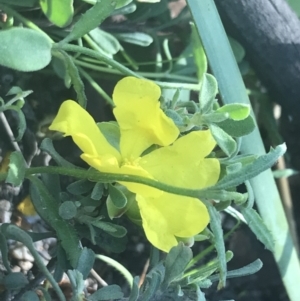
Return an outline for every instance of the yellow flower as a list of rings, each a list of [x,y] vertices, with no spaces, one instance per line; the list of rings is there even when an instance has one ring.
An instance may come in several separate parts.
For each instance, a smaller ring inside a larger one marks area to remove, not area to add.
[[[209,130],[192,132],[178,139],[179,131],[172,120],[166,116],[160,108],[159,98],[161,93],[159,87],[151,81],[131,77],[127,77],[119,81],[114,89],[113,98],[115,104],[114,113],[120,128],[120,151],[110,145],[91,116],[73,100],[67,100],[63,104],[49,129],[62,132],[67,136],[72,136],[73,140],[83,152],[81,158],[94,168],[102,172],[134,175],[157,180],[163,183],[182,188],[199,189],[213,185],[217,182],[220,171],[220,165],[218,159],[204,158],[215,148],[215,142]],[[177,244],[176,236],[184,238],[194,236],[203,230],[209,222],[209,214],[204,204],[196,198],[186,197],[164,192],[141,184],[120,182],[135,194],[142,219],[143,227],[148,240],[156,247],[167,252]],[[163,146],[145,155],[141,156],[144,151],[152,145]]]

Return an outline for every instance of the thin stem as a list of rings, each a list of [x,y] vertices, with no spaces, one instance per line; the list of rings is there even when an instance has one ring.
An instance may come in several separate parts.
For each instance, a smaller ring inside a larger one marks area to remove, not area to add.
[[[59,44],[59,43],[53,45],[53,49],[61,49],[65,51],[68,51],[77,53],[81,53],[99,60],[99,61],[103,61],[103,62],[119,71],[120,73],[128,76],[132,76],[140,78],[141,76],[114,60],[105,55],[102,54],[94,50],[92,50],[88,48],[75,45],[65,44]]]
[[[111,98],[100,86],[88,73],[83,70],[85,69],[78,67],[79,71],[86,80],[88,80],[88,81],[93,88],[105,99],[107,103],[114,107],[115,106],[113,100]]]
[[[34,167],[28,168],[25,172],[25,176],[43,173],[52,174],[58,174],[83,179],[87,179],[91,181],[106,183],[121,182],[131,182],[138,183],[153,187],[166,192],[179,195],[197,198],[205,199],[206,194],[206,190],[200,190],[188,189],[176,187],[159,182],[155,180],[150,179],[132,175],[122,174],[104,173],[94,170],[88,170],[80,168],[57,167],[55,166],[46,166],[42,167]],[[6,179],[8,173],[0,173],[0,182]]]
[[[137,77],[156,78],[162,78],[185,82],[189,82],[191,83],[187,85],[198,84],[198,80],[194,77],[185,76],[168,73],[162,72],[154,73],[156,72],[137,72],[135,74],[139,76]],[[115,69],[108,68],[103,66],[96,65],[91,63],[84,62],[79,60],[75,60],[75,63],[80,66],[90,69],[102,72],[119,75],[124,74],[120,71]],[[186,84],[183,83],[179,85],[185,86]]]

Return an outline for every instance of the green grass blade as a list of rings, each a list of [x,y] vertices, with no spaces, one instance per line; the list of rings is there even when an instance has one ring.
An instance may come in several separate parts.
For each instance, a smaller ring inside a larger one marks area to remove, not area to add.
[[[250,103],[237,65],[222,24],[213,0],[187,0],[196,26],[204,47],[211,68],[218,82],[221,95],[224,103]],[[291,301],[295,301],[300,300],[300,289],[299,285],[300,273],[300,266],[295,247],[292,240],[280,198],[271,170],[267,170],[250,181],[253,188],[258,208],[263,219],[268,228],[272,233],[275,239],[274,255],[286,289]],[[243,139],[241,151],[244,153],[250,153],[260,155],[266,154],[258,128]]]

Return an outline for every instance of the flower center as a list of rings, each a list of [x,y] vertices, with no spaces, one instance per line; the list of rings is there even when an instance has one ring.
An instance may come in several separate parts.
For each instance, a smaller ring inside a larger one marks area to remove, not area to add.
[[[139,162],[141,158],[139,157],[137,158],[132,157],[128,158],[122,158],[122,160],[120,166],[120,167],[125,166],[129,166],[140,167]]]

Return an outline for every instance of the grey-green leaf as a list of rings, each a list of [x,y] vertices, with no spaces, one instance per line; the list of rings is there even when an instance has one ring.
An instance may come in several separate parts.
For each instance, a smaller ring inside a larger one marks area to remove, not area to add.
[[[67,220],[71,219],[75,217],[77,213],[77,208],[73,201],[66,201],[62,203],[59,208],[59,214],[63,219]]]
[[[106,0],[98,0],[95,5],[84,13],[77,22],[74,26],[72,30],[66,38],[59,43],[67,43],[76,39],[81,38],[81,37],[100,25],[114,10],[116,5],[116,1]]]
[[[36,293],[32,291],[29,291],[25,292],[21,298],[21,301],[38,301],[40,300]]]
[[[226,284],[227,266],[226,255],[224,242],[223,233],[220,215],[217,211],[215,207],[209,204],[208,209],[211,221],[210,222],[210,226],[212,231],[214,235],[214,241],[215,247],[217,251],[219,263],[219,273],[220,271],[218,289],[224,288]]]
[[[184,245],[183,243],[179,243],[177,246],[172,248],[168,254],[165,261],[165,277],[163,282],[161,286],[163,290],[168,289],[167,288],[172,281],[181,276],[193,256],[192,252],[190,248],[185,246]]]
[[[88,277],[88,276],[90,272],[93,267],[95,260],[95,254],[92,250],[85,247],[82,249],[78,262],[77,269],[82,275],[84,280],[85,279]]]
[[[90,296],[88,297],[88,301],[98,301],[113,300],[118,299],[123,297],[123,294],[120,287],[116,285],[109,285],[98,290]]]
[[[273,251],[274,249],[274,240],[271,233],[264,223],[262,219],[259,215],[254,209],[250,208],[241,207],[241,212],[245,218],[248,223],[249,227],[256,236],[258,240],[262,242],[268,250]]]
[[[115,37],[124,42],[126,42],[132,44],[138,45],[143,47],[147,47],[148,46],[153,42],[153,38],[148,34],[141,32],[132,32],[130,33],[121,33],[115,34]]]
[[[242,120],[237,121],[237,120],[228,119],[218,123],[218,126],[223,129],[226,133],[233,137],[241,137],[250,134],[255,128],[255,123],[253,118],[250,114],[248,117]]]
[[[226,189],[231,187],[235,187],[254,177],[264,171],[271,167],[278,159],[280,157],[284,154],[286,150],[286,144],[280,144],[275,149],[271,148],[270,152],[257,158],[257,159],[250,164],[246,165],[236,172],[231,173],[223,177],[212,189]]]
[[[13,69],[20,71],[27,72],[36,71],[41,69],[45,67],[50,63],[51,59],[51,43],[48,37],[44,34],[32,29],[18,27],[0,31],[0,65]]]
[[[202,84],[201,89],[199,95],[199,106],[202,114],[203,113],[210,113],[217,93],[218,93],[218,85],[216,80],[212,75],[205,73],[202,78]]]
[[[12,153],[11,152],[9,166],[8,175],[6,179],[6,182],[11,184],[15,186],[20,186],[24,180],[26,167],[26,163],[23,157],[21,152],[16,151]]]
[[[237,149],[237,145],[235,140],[223,130],[219,127],[218,126],[213,124],[209,124],[209,127],[211,131],[212,135],[221,149],[222,149],[225,154],[230,157],[236,150]]]
[[[28,281],[24,274],[20,272],[15,272],[17,273],[11,273],[5,276],[1,281],[4,286],[9,290],[18,290],[22,288],[29,283],[28,282]]]
[[[121,190],[110,184],[109,185],[109,192],[110,198],[114,205],[118,208],[123,208],[125,207],[127,203],[127,199],[125,195]]]

